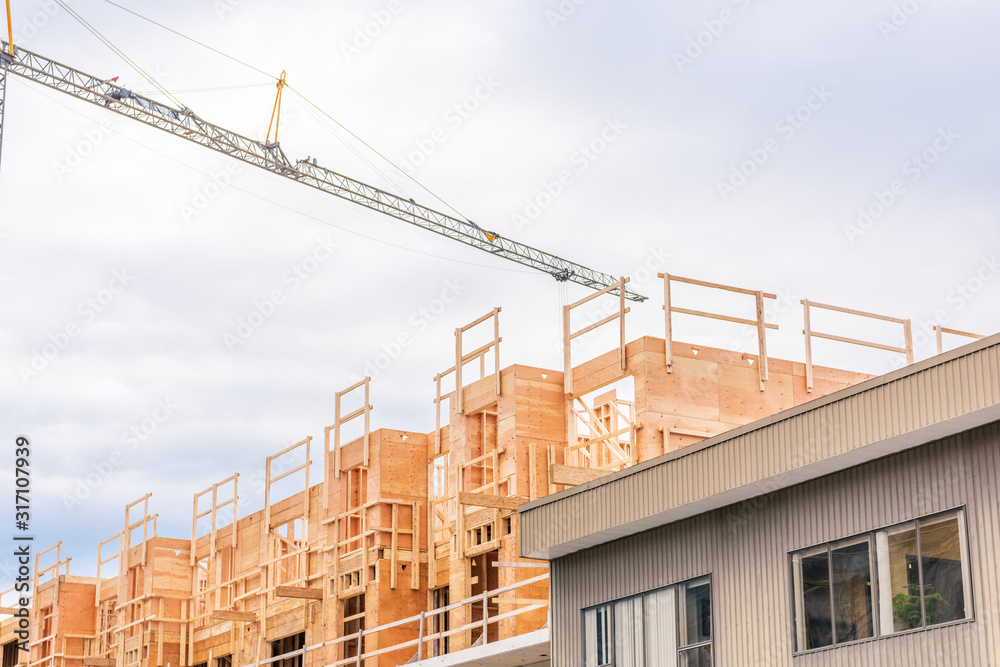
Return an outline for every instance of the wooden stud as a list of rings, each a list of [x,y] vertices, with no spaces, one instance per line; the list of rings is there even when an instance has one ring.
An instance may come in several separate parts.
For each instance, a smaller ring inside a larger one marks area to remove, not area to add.
[[[464,409],[463,375],[462,342],[462,329],[457,327],[455,331],[456,345],[456,364],[455,368],[456,386],[456,410],[459,415],[464,415]]]
[[[530,443],[528,448],[529,452],[529,501],[533,501],[537,499],[537,445],[534,443]]]
[[[499,314],[501,311],[501,307],[496,307],[493,314],[494,324],[494,340],[496,344],[494,346],[494,359],[495,381],[495,390],[498,397],[501,395],[501,370],[500,347],[501,338],[499,332]]]
[[[620,333],[620,366],[623,373],[626,369],[627,362],[626,357],[626,338],[625,319],[624,315],[631,310],[625,307],[625,279],[623,276],[619,283],[619,311]]]
[[[341,392],[335,393],[335,416],[334,427],[335,431],[334,446],[334,472],[335,478],[339,479],[341,472],[341,466],[340,431],[339,426],[341,422]]]
[[[766,328],[763,291],[755,291],[756,311],[756,325],[758,337],[758,366],[760,385],[760,390],[764,392],[766,383],[768,379],[768,361],[766,343]]]
[[[566,305],[561,308],[563,308],[563,354],[564,376],[564,393],[568,396],[572,396],[573,392],[573,378],[572,369],[570,340],[571,314],[571,306]]]
[[[673,369],[672,338],[672,323],[671,288],[670,290],[671,276],[667,273],[663,273],[657,275],[664,280],[664,304],[663,308],[665,315],[665,348],[667,372],[671,374]]]
[[[411,542],[411,590],[419,590],[419,567],[420,559],[419,555],[420,551],[419,539],[420,539],[419,503],[413,502],[411,512],[412,523]]]
[[[804,309],[804,326],[803,333],[805,337],[805,354],[806,376],[806,386],[808,394],[812,392],[814,383],[813,377],[812,350],[811,342],[813,334],[811,329],[810,306],[810,301],[802,298],[801,303]]]
[[[364,422],[363,459],[365,468],[369,466],[370,452],[370,416],[371,412],[370,395],[370,378],[366,376],[364,384]]]
[[[390,588],[395,591],[397,582],[398,537],[398,533],[399,527],[398,523],[399,505],[396,503],[391,503],[391,527],[390,550],[390,565],[391,569],[390,576]]]
[[[907,365],[912,365],[914,361],[914,355],[912,335],[912,324],[910,318],[903,321],[904,335],[904,344],[906,361]]]

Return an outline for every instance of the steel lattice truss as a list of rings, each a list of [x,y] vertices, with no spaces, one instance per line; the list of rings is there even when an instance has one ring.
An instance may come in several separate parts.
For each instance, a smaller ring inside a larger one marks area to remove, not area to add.
[[[447,215],[320,166],[314,160],[290,162],[277,143],[269,144],[248,138],[201,119],[188,109],[177,109],[134,93],[108,80],[102,80],[23,49],[19,49],[9,66],[9,72],[139,121],[242,161],[492,254],[549,274],[559,281],[568,281],[599,290],[617,283],[619,279],[482,229],[474,223]],[[626,288],[626,299],[642,302],[646,297]],[[0,114],[0,133],[3,120]]]

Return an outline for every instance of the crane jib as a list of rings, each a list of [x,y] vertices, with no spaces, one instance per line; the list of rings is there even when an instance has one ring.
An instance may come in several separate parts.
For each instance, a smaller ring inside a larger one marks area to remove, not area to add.
[[[144,123],[250,164],[487,252],[548,274],[560,281],[568,281],[599,290],[618,284],[619,279],[485,230],[470,221],[459,219],[322,167],[313,160],[302,160],[292,163],[277,144],[254,140],[203,120],[187,108],[177,109],[130,91],[111,79],[103,80],[21,48],[13,56],[5,58],[0,76],[14,74]],[[625,286],[625,299],[642,302],[645,297]],[[2,138],[4,100],[0,89],[0,143]],[[0,46],[7,51],[7,43],[0,39]]]

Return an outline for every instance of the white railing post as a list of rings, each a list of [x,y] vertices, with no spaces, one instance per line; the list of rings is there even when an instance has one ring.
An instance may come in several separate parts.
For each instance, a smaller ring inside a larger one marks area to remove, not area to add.
[[[488,643],[488,591],[484,590],[483,595],[483,643],[484,645]]]
[[[418,639],[418,646],[417,657],[418,661],[422,660],[423,642],[424,631],[425,617],[425,612],[422,611],[420,614],[419,628]]]

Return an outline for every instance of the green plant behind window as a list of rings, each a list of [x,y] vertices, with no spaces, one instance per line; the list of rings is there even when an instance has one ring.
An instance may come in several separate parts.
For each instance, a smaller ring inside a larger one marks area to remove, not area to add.
[[[899,593],[893,597],[893,611],[895,619],[905,624],[906,629],[921,627],[921,597],[919,584],[910,583],[908,587],[909,593]],[[949,605],[942,595],[934,591],[933,585],[927,583],[923,588],[924,608],[926,612],[926,625],[937,624]]]

